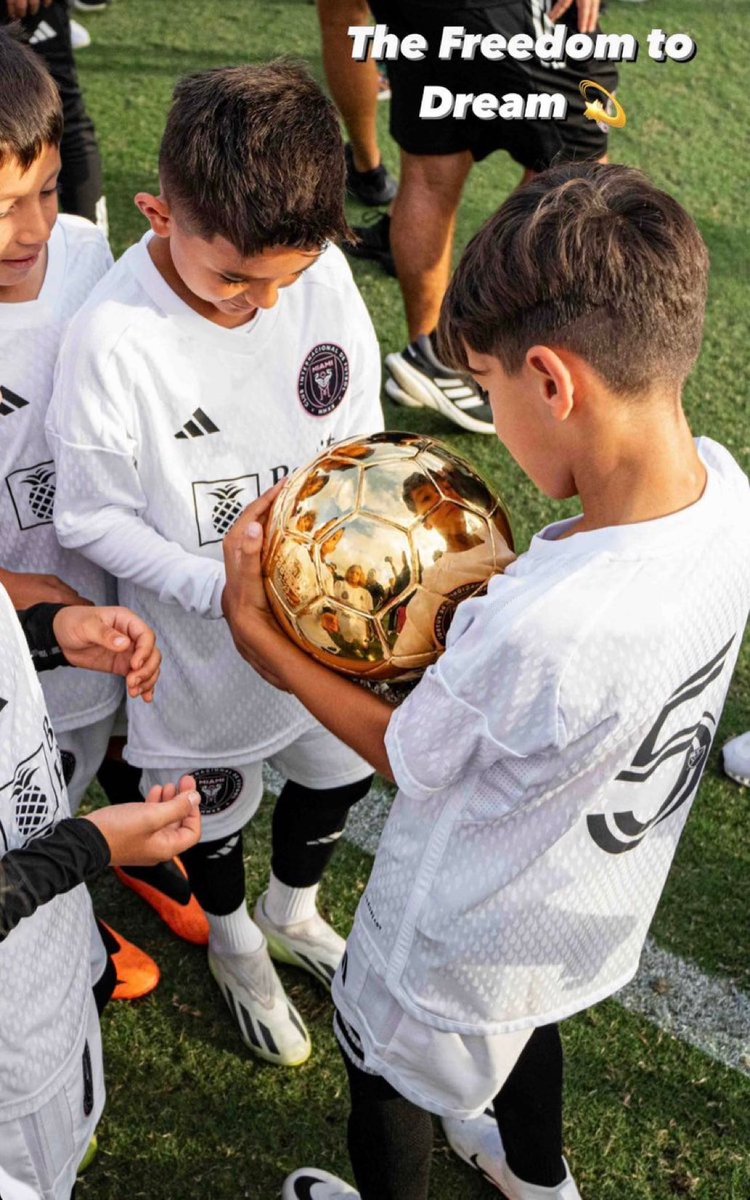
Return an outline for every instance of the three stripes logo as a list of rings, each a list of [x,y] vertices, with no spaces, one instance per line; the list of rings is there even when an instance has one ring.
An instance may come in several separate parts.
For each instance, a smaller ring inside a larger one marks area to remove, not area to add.
[[[178,439],[197,438],[209,434],[220,432],[219,428],[201,408],[197,408],[192,415],[192,416],[174,436]]]
[[[49,22],[42,20],[28,39],[30,45],[36,45],[46,41],[52,40],[58,36],[57,32]]]
[[[29,402],[6,387],[0,385],[0,417],[6,417],[29,405]]]

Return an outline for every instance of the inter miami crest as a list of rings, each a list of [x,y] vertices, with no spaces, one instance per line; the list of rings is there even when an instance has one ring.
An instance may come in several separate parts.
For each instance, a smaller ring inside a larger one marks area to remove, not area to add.
[[[233,768],[199,768],[191,772],[194,778],[201,797],[200,809],[202,816],[214,815],[227,809],[239,796],[243,785],[243,775]]]
[[[348,359],[342,348],[337,345],[329,343],[317,344],[309,353],[302,364],[298,379],[298,395],[303,408],[313,417],[323,417],[335,410],[344,398],[349,382],[349,368]]]
[[[642,819],[629,810],[593,814],[587,817],[588,832],[600,849],[611,854],[619,854],[633,849],[641,843],[651,829],[668,818],[695,795],[706,764],[716,730],[717,718],[712,712],[703,710],[697,719],[690,719],[683,707],[698,698],[722,672],[734,640],[733,636],[718,654],[677,688],[667,702],[636,753],[629,767],[616,777],[617,781],[642,785],[656,778],[665,780],[664,789],[667,793],[651,815]]]

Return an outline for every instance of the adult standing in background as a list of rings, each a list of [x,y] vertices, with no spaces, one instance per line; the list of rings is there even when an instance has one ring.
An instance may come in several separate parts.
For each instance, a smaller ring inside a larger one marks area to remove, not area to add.
[[[58,88],[62,99],[64,127],[61,146],[62,168],[59,187],[61,208],[64,212],[82,216],[94,222],[107,234],[108,228],[101,158],[94,125],[86,109],[79,82],[71,41],[70,18],[67,0],[0,0],[0,23],[5,24],[19,19],[22,23],[25,39],[43,59]]]
[[[569,159],[607,159],[607,127],[584,118],[579,83],[585,77],[595,80],[611,93],[617,86],[617,70],[611,63],[542,63],[535,59],[491,61],[483,57],[439,59],[437,54],[444,26],[463,26],[468,34],[530,35],[535,39],[551,30],[558,20],[583,33],[596,31],[601,0],[390,0],[369,0],[376,21],[401,39],[408,33],[422,33],[429,48],[423,60],[413,62],[400,56],[387,62],[391,90],[391,133],[401,150],[400,185],[390,213],[368,227],[356,228],[360,243],[345,249],[359,257],[372,258],[383,264],[391,251],[404,301],[410,340],[405,350],[387,355],[386,395],[408,408],[431,407],[468,432],[494,433],[490,406],[474,382],[443,366],[438,357],[433,335],[451,271],[456,220],[463,189],[474,162],[503,149],[523,168],[522,184],[550,165]],[[423,89],[436,84],[457,92],[528,93],[562,92],[569,103],[566,120],[481,120],[470,113],[465,119],[426,120],[419,115]]]

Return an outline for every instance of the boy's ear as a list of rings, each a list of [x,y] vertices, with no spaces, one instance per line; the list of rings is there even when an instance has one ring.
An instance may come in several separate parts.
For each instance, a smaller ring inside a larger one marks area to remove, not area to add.
[[[136,206],[150,224],[153,231],[158,237],[168,237],[171,232],[171,211],[169,205],[163,197],[144,192],[140,192],[133,198]]]
[[[533,373],[543,402],[547,405],[554,420],[561,422],[567,419],[575,405],[574,382],[570,371],[564,360],[552,349],[543,345],[535,345],[528,350],[525,360],[526,365]]]

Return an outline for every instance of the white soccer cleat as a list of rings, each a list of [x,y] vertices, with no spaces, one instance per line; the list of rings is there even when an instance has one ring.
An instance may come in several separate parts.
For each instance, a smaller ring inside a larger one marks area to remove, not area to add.
[[[500,1191],[507,1200],[581,1200],[580,1194],[565,1162],[566,1178],[555,1187],[543,1187],[520,1180],[508,1167],[497,1123],[491,1110],[487,1110],[478,1117],[470,1120],[442,1117],[442,1125],[446,1139],[452,1150],[487,1181]]]
[[[301,1168],[287,1177],[282,1187],[282,1200],[360,1200],[360,1194],[338,1177],[318,1168]]]
[[[311,1052],[311,1041],[303,1020],[286,995],[264,944],[260,949],[250,954],[220,955],[208,950],[208,965],[239,1028],[242,1037],[249,1049],[260,1058],[278,1065],[295,1066],[305,1063]]]
[[[304,921],[286,926],[275,925],[265,913],[265,892],[257,901],[252,918],[266,937],[270,954],[277,961],[296,966],[309,972],[330,990],[332,980],[345,950],[345,940],[318,913]]]
[[[722,751],[724,772],[737,783],[744,786],[750,786],[750,730],[729,740],[724,746]]]

